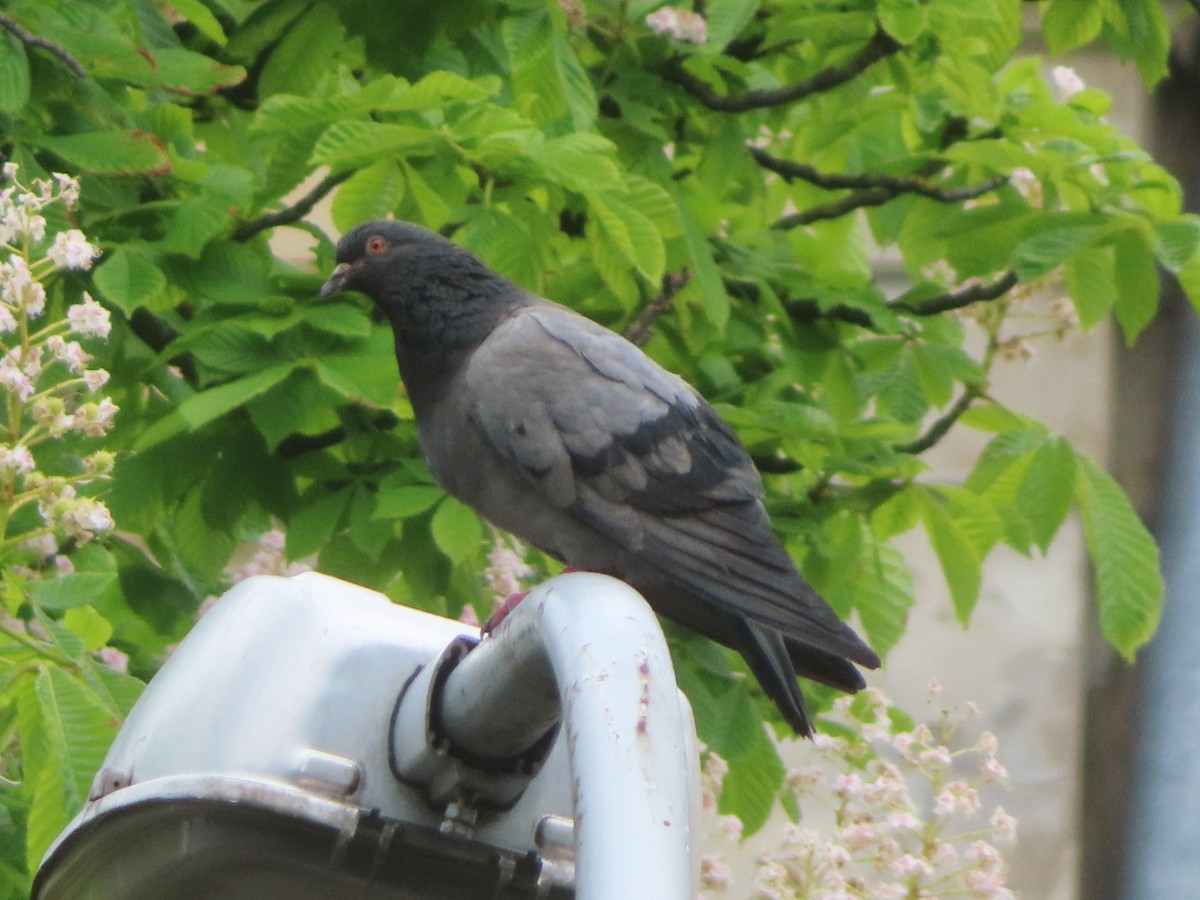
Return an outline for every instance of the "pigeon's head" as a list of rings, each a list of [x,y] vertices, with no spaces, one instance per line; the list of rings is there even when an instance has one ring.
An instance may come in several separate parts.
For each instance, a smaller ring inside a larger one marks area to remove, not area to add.
[[[433,257],[452,255],[470,256],[466,252],[434,232],[415,224],[391,220],[379,220],[360,225],[344,235],[338,243],[336,253],[337,265],[320,292],[322,299],[349,290],[363,292],[382,306],[397,282],[412,276],[422,263]]]

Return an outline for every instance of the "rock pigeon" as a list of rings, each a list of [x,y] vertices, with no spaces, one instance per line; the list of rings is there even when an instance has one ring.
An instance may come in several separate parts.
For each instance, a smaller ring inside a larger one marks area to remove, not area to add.
[[[803,579],[770,528],[759,474],[739,440],[696,390],[619,335],[567,308],[529,292],[491,270],[468,251],[420,225],[377,220],[353,229],[337,243],[337,264],[320,297],[353,290],[369,296],[392,325],[399,371],[416,416],[420,446],[431,471],[443,487],[486,519],[571,566],[615,576],[637,589],[658,613],[741,653],[765,691],[797,734],[810,735],[813,729],[796,678],[796,674],[852,693],[865,685],[853,663],[875,668],[880,659]]]

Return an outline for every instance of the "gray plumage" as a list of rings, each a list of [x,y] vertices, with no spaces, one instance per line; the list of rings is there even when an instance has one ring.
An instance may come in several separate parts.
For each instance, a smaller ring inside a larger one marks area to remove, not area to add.
[[[852,692],[865,684],[853,663],[876,668],[880,660],[803,579],[770,529],[759,475],[736,436],[696,391],[617,334],[558,304],[529,293],[490,270],[466,250],[417,225],[381,220],[355,228],[337,244],[337,267],[320,295],[353,289],[371,297],[392,325],[399,370],[415,412],[422,451],[434,475],[446,490],[495,524],[574,567],[612,574],[637,588],[658,612],[741,653],[765,690],[798,734],[812,733],[795,674]]]

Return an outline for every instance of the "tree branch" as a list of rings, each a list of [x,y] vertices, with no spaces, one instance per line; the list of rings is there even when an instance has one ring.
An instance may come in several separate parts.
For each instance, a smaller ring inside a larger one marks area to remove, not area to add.
[[[840,304],[822,309],[814,299],[785,299],[782,302],[786,311],[793,320],[804,323],[811,323],[819,319],[829,319],[841,321],[874,331],[881,330],[866,310],[848,305]]]
[[[342,425],[317,434],[291,434],[280,441],[276,449],[276,454],[285,459],[292,459],[308,453],[316,452],[338,444],[345,440],[350,432],[346,426]],[[374,428],[383,432],[396,428],[401,420],[389,410],[383,410],[371,417],[368,422]]]
[[[969,408],[975,399],[980,396],[979,389],[968,384],[962,395],[946,413],[933,422],[927,431],[910,442],[894,446],[893,450],[900,453],[917,455],[931,448],[946,436],[952,427]]]
[[[638,346],[643,346],[651,336],[653,323],[668,310],[675,295],[689,283],[691,278],[691,271],[685,268],[676,273],[669,273],[664,276],[662,290],[659,296],[646,305],[624,331],[624,337]]]
[[[809,165],[775,157],[756,147],[749,147],[749,152],[759,165],[789,180],[799,178],[818,187],[829,190],[852,189],[852,193],[839,200],[780,218],[771,227],[777,230],[788,230],[822,220],[837,218],[857,209],[881,205],[902,194],[914,193],[942,203],[954,203],[975,198],[994,190],[1007,182],[1007,176],[999,175],[977,185],[949,189],[939,188],[920,175],[898,177],[880,174],[832,174],[822,173]]]
[[[807,225],[817,221],[839,218],[857,209],[883,205],[896,197],[893,192],[880,188],[873,188],[854,192],[840,200],[814,207],[807,210],[782,217],[770,226],[775,230],[789,230]]]
[[[752,462],[761,475],[777,475],[792,474],[801,470],[805,467],[799,462],[781,454],[773,454],[768,456],[762,455],[751,455]]]
[[[1016,273],[1010,270],[990,284],[979,283],[921,301],[898,301],[891,304],[892,308],[920,316],[929,316],[965,307],[976,302],[996,299],[1002,296],[1017,284],[1018,279]]]
[[[352,176],[355,170],[348,170],[343,172],[331,174],[324,179],[306,195],[292,206],[242,223],[235,228],[232,236],[235,241],[244,242],[264,230],[297,222],[310,212],[315,205],[334,188]]]
[[[1008,180],[1007,176],[999,175],[977,185],[952,189],[939,188],[922,176],[892,176],[880,174],[826,174],[809,165],[777,158],[756,147],[749,147],[749,152],[759,165],[782,176],[788,181],[798,178],[827,190],[851,189],[874,190],[886,190],[895,195],[906,193],[915,193],[940,202],[958,202],[979,197],[1005,184]]]
[[[818,92],[827,91],[856,77],[876,62],[899,51],[903,46],[884,31],[878,30],[855,58],[843,65],[830,67],[804,81],[775,89],[753,89],[741,94],[721,95],[708,83],[683,69],[680,58],[673,59],[663,71],[666,79],[680,86],[707,107],[716,111],[733,113],[788,104]]]
[[[88,75],[86,70],[72,54],[62,47],[50,40],[31,33],[7,14],[0,13],[0,26],[9,31],[27,46],[40,48],[45,50],[57,58],[77,77],[84,78]]]

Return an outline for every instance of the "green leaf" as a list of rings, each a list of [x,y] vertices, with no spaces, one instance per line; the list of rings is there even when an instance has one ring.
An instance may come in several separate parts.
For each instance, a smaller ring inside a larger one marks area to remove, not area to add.
[[[763,826],[774,805],[785,772],[775,747],[763,727],[763,721],[752,699],[749,685],[728,675],[706,671],[703,660],[690,655],[677,665],[677,676],[692,705],[696,720],[698,735],[706,747],[730,763],[719,803],[719,812],[737,816],[743,823],[745,835],[752,834]],[[727,673],[729,668],[719,654],[713,661]]]
[[[1127,344],[1132,345],[1145,327],[1153,318],[1158,308],[1159,296],[1159,278],[1151,249],[1144,233],[1139,230],[1128,230],[1120,234],[1114,243],[1115,278],[1117,291],[1116,304],[1116,314],[1126,338]]]
[[[32,597],[38,606],[52,610],[60,610],[98,603],[112,596],[111,592],[117,587],[118,581],[116,572],[77,572],[36,582],[31,592]]]
[[[454,103],[480,104],[488,101],[498,93],[501,86],[499,80],[491,75],[471,80],[451,71],[440,70],[428,73],[413,85],[400,87],[381,107],[390,110],[441,110]]]
[[[1117,293],[1114,258],[1111,247],[1087,247],[1077,252],[1066,264],[1066,281],[1068,289],[1083,328],[1089,329],[1102,319],[1117,302]]]
[[[753,752],[739,756],[725,777],[718,806],[720,813],[735,815],[742,821],[745,835],[750,836],[760,831],[767,821],[773,808],[785,775],[785,768],[776,750],[759,725],[755,724],[752,728],[762,740],[756,740]]]
[[[244,81],[247,73],[241,66],[224,65],[203,54],[177,47],[156,49],[153,56],[156,67],[148,82],[190,96],[216,93],[220,89],[234,86]]]
[[[177,208],[162,244],[165,250],[172,253],[178,253],[197,259],[207,243],[232,225],[227,203],[201,196],[185,199]]]
[[[169,5],[173,8],[197,29],[204,36],[221,46],[226,44],[227,38],[218,20],[204,3],[199,0],[170,0]]]
[[[258,97],[266,97],[279,93],[305,95],[310,94],[327,75],[328,70],[345,38],[345,31],[332,4],[319,2],[311,6],[287,29],[262,68],[257,84]]]
[[[389,407],[396,398],[397,375],[393,356],[380,354],[370,355],[331,354],[315,362],[314,370],[320,381],[340,395],[363,405]],[[363,349],[370,349],[369,342]]]
[[[316,500],[310,502],[290,519],[286,537],[287,559],[298,559],[319,551],[328,543],[341,524],[341,520],[353,497],[354,490],[348,489],[330,492],[318,492]]]
[[[474,553],[478,553],[483,537],[483,528],[478,517],[473,510],[451,497],[446,497],[438,506],[431,520],[431,533],[437,547],[454,563],[462,562]]]
[[[1103,24],[1105,3],[1100,0],[1053,0],[1044,13],[1042,25],[1044,38],[1051,55],[1058,56],[1088,44],[1097,37]]]
[[[730,300],[725,290],[720,271],[714,259],[712,248],[700,226],[683,205],[679,193],[674,193],[685,244],[690,260],[694,283],[698,286],[705,315],[715,328],[722,331],[728,322],[730,311]]]
[[[1200,252],[1196,252],[1183,266],[1178,273],[1178,280],[1193,308],[1200,312]]]
[[[622,191],[623,174],[612,158],[614,148],[611,142],[597,135],[575,132],[546,141],[536,153],[536,159],[554,179],[570,190],[582,193],[589,191]]]
[[[30,872],[36,871],[49,847],[69,823],[74,811],[68,799],[65,768],[58,752],[47,752],[42,760],[42,765],[32,773],[27,770],[25,778],[28,793],[32,795],[26,828],[26,864]],[[27,757],[32,753],[26,746],[25,751]]]
[[[917,0],[881,0],[878,11],[880,24],[890,35],[903,44],[912,44],[928,29],[928,7]]]
[[[38,137],[38,142],[44,147],[66,160],[73,168],[95,174],[122,175],[136,174],[167,175],[172,167],[165,147],[155,136],[144,132],[103,131],[99,132],[82,132],[57,136]]]
[[[962,625],[966,627],[978,598],[981,584],[981,562],[974,547],[934,494],[926,490],[920,495],[923,500],[923,520],[932,545],[946,578],[957,617]]]
[[[338,426],[340,422],[335,412],[329,408],[329,394],[310,370],[299,369],[279,384],[247,403],[247,412],[266,443],[269,451],[274,452],[282,441],[293,434],[319,433]]]
[[[599,222],[605,238],[617,252],[636,267],[648,281],[656,285],[661,281],[665,268],[665,248],[661,234],[650,219],[615,195],[596,192],[587,192],[588,206]]]
[[[361,121],[344,121],[333,124],[321,134],[311,156],[310,164],[314,166],[326,165],[337,171],[368,165],[386,157],[407,157],[420,153],[433,153],[443,141],[437,133],[423,127]]]
[[[760,0],[713,0],[706,4],[705,13],[707,29],[707,39],[705,47],[714,51],[723,49],[741,33],[754,17],[760,6]]]
[[[233,374],[260,371],[265,363],[278,362],[279,354],[267,339],[258,333],[234,323],[226,323],[221,327],[192,332],[193,339],[176,342],[171,349],[181,351],[188,348],[204,366]]]
[[[110,714],[123,719],[130,711],[137,700],[145,689],[145,684],[136,677],[114,670],[106,665],[90,660],[84,660],[84,675],[87,685],[105,704]]]
[[[915,603],[912,574],[901,552],[891,545],[873,540],[866,540],[857,570],[861,576],[860,589],[855,600],[855,605],[870,644],[881,657],[885,657],[906,630],[908,612]]]
[[[52,665],[39,672],[36,683],[36,691],[48,744],[60,758],[64,778],[63,797],[66,809],[72,814],[80,810],[87,798],[91,783],[116,733],[119,722],[113,719],[100,698],[77,678]]]
[[[175,410],[146,429],[135,443],[134,450],[144,450],[183,431],[197,429],[211,421],[243,405],[285,379],[293,370],[290,364],[273,366],[254,374],[204,391],[194,395],[181,403]]]
[[[1033,540],[1044,553],[1048,550],[1051,541],[1065,520],[1075,494],[1075,451],[1064,438],[1055,437],[1048,440],[1034,453],[1017,494],[1017,506],[1030,525]]]
[[[591,130],[595,125],[598,114],[598,100],[588,72],[577,56],[570,42],[562,34],[555,34],[554,49],[557,73],[567,104],[572,124],[577,132],[586,132]]]
[[[982,431],[996,433],[1016,430],[1024,427],[1029,423],[1026,419],[1001,404],[994,402],[987,402],[974,405],[959,417],[959,423],[965,426]]]
[[[1109,41],[1125,56],[1133,58],[1145,84],[1149,87],[1153,87],[1168,74],[1167,60],[1170,47],[1170,35],[1163,6],[1155,0],[1116,0],[1105,3],[1106,13],[1114,27],[1108,30]]]
[[[499,31],[511,65],[511,80],[517,106],[537,123],[552,122],[562,117],[569,111],[561,78],[552,19],[543,8],[507,16],[502,20]]]
[[[1068,258],[1102,239],[1108,231],[1101,225],[1069,225],[1064,227],[1045,230],[1023,241],[1014,249],[1011,264],[1020,281],[1026,283],[1047,274],[1066,262]]]
[[[445,492],[438,486],[405,484],[389,488],[385,483],[380,488],[375,507],[374,518],[407,518],[421,514],[431,508],[445,496]]]
[[[191,429],[195,429],[243,405],[251,399],[263,393],[289,375],[293,368],[289,363],[273,366],[249,376],[209,389],[197,394],[180,404],[177,411]]]
[[[93,275],[94,283],[104,297],[129,317],[139,307],[151,307],[167,288],[167,279],[150,254],[138,248],[122,247],[111,253],[95,271]]]
[[[1177,273],[1195,256],[1200,243],[1200,219],[1194,216],[1189,216],[1179,220],[1163,222],[1151,222],[1157,259],[1171,272]]]
[[[1117,483],[1104,471],[1081,453],[1077,458],[1076,492],[1081,506],[1086,541],[1094,569],[1101,628],[1105,637],[1127,660],[1132,661],[1138,648],[1151,638],[1158,624],[1164,590],[1157,545]]]
[[[357,172],[337,189],[332,206],[334,225],[344,232],[364,222],[385,218],[396,209],[404,194],[405,184],[403,173],[392,159],[381,159]]]
[[[871,514],[871,525],[878,537],[885,540],[908,531],[916,526],[920,520],[921,504],[916,495],[917,490],[911,486],[906,486],[875,508]]]
[[[369,315],[360,308],[347,303],[330,302],[317,304],[304,308],[303,319],[305,324],[321,331],[343,337],[361,338],[369,336],[372,327]]]
[[[0,112],[11,114],[19,112],[29,102],[31,85],[29,64],[24,44],[14,35],[6,31],[0,38]]]
[[[91,606],[87,605],[68,609],[63,617],[63,624],[83,641],[86,652],[93,652],[105,646],[113,635],[113,625]]]
[[[420,211],[422,223],[428,228],[439,229],[451,216],[451,208],[444,198],[435,190],[418,170],[405,161],[402,165],[408,186],[408,193]]]

